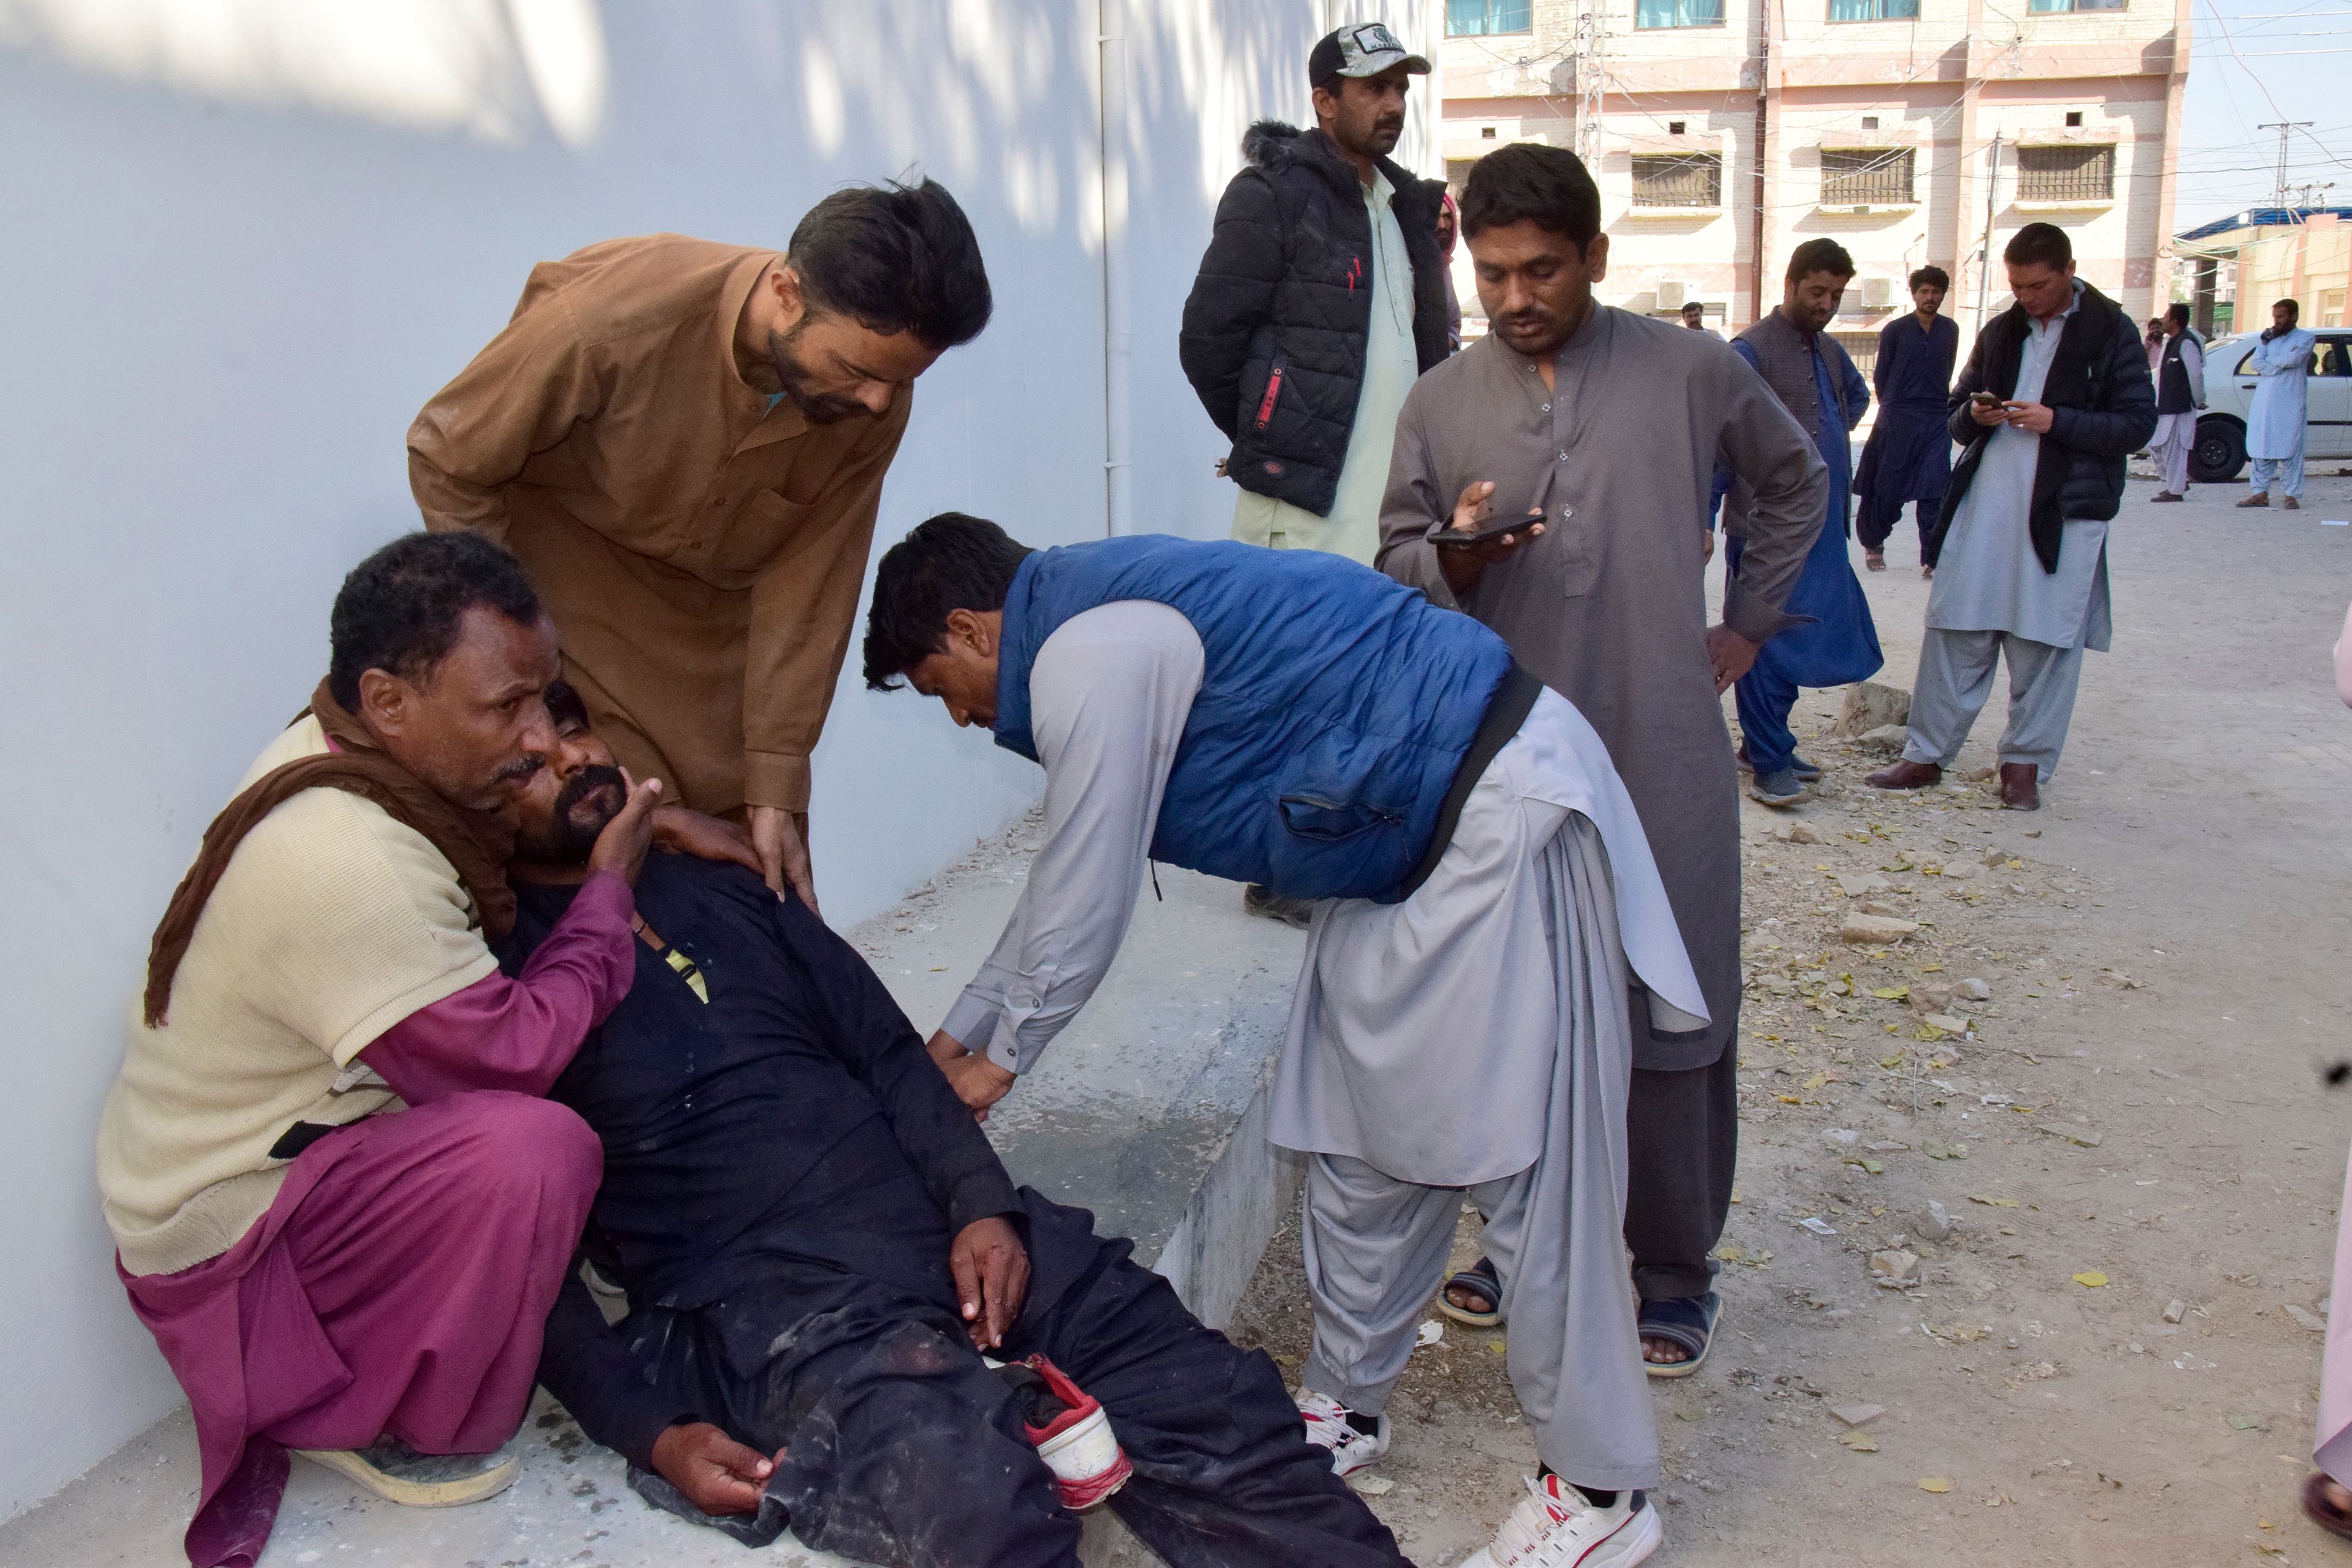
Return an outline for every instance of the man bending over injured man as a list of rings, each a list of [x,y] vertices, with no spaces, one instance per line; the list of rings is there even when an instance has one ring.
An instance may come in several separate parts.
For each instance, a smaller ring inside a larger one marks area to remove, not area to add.
[[[1165,1281],[1129,1259],[1130,1242],[1094,1235],[1091,1215],[1013,1186],[994,1152],[881,983],[856,952],[800,903],[742,868],[657,853],[637,880],[635,984],[550,1090],[600,1136],[605,1163],[583,1247],[633,1308],[610,1328],[580,1277],[567,1278],[549,1321],[539,1376],[592,1436],[629,1458],[633,1485],[656,1504],[762,1544],[789,1525],[806,1545],[880,1564],[1076,1564],[1080,1507],[1102,1500],[1177,1568],[1402,1563],[1394,1540],[1308,1442],[1275,1364],[1197,1322]],[[549,692],[558,744],[524,796],[514,880],[520,909],[500,960],[517,973],[560,923],[589,869],[589,849],[625,802],[620,773],[561,685]]]

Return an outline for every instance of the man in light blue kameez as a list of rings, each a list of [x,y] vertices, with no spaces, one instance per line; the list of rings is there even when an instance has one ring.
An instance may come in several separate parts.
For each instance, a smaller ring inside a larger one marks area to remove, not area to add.
[[[2287,298],[2273,304],[2273,326],[2264,331],[2240,370],[2258,378],[2248,418],[2245,445],[2252,462],[2251,494],[2237,504],[2241,507],[2267,507],[2274,482],[2282,489],[2281,508],[2297,510],[2303,485],[2307,411],[2307,382],[2316,340],[2312,332],[2298,326],[2299,302]]]

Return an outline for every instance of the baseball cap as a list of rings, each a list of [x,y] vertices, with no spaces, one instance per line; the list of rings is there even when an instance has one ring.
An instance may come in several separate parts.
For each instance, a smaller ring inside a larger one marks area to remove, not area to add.
[[[1381,22],[1344,26],[1318,41],[1309,55],[1308,72],[1310,85],[1319,85],[1335,77],[1369,78],[1402,64],[1411,74],[1429,74],[1433,68],[1427,58],[1408,52],[1389,27]]]

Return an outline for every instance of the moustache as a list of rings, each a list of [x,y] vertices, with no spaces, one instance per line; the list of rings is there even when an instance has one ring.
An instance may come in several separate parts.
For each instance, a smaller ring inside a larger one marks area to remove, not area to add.
[[[584,767],[567,783],[560,793],[556,804],[557,815],[568,821],[580,806],[595,795],[609,792],[615,801],[614,812],[625,799],[626,783],[618,767],[592,763]]]
[[[545,758],[536,753],[528,753],[501,769],[496,776],[496,782],[502,784],[520,783],[532,777],[545,763]]]

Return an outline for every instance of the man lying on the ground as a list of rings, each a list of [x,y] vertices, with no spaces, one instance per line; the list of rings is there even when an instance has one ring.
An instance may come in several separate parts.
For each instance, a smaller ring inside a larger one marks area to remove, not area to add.
[[[192,1401],[203,1475],[185,1548],[196,1568],[252,1564],[267,1542],[295,1447],[393,1500],[436,1505],[478,1500],[509,1484],[519,1465],[492,1454],[516,1429],[530,1394],[542,1325],[596,1186],[599,1149],[577,1116],[537,1098],[631,981],[631,879],[645,854],[659,784],[646,780],[589,851],[589,884],[530,968],[506,977],[484,942],[508,929],[512,802],[554,742],[541,696],[559,668],[556,636],[516,561],[479,536],[415,534],[380,549],[348,576],[332,606],[330,668],[304,715],[269,744],[213,825],[154,937],[145,993],[98,1132],[98,1175],[126,1290]],[[708,819],[679,819],[699,844],[758,863]]]
[[[989,1363],[1049,1357],[1076,1386],[1037,1366],[1064,1405],[1104,1409],[1133,1471],[1110,1504],[1150,1546],[1178,1566],[1400,1563],[1393,1539],[1307,1440],[1276,1366],[1198,1323],[1162,1279],[1129,1260],[1130,1243],[1093,1235],[1090,1215],[1017,1189],[886,988],[856,952],[789,893],[782,901],[749,871],[665,854],[649,859],[637,886],[636,983],[550,1091],[595,1129],[606,1153],[586,1247],[634,1309],[612,1328],[578,1277],[566,1279],[549,1322],[540,1378],[593,1437],[629,1458],[633,1481],[652,1501],[761,1543],[789,1524],[806,1545],[878,1563],[1076,1564],[1079,1505],[1118,1478],[1048,1468],[1052,1413]],[[622,780],[606,749],[558,691],[551,765],[527,785],[516,862],[517,926],[500,952],[509,973],[527,973],[593,889],[592,848],[623,804]]]

